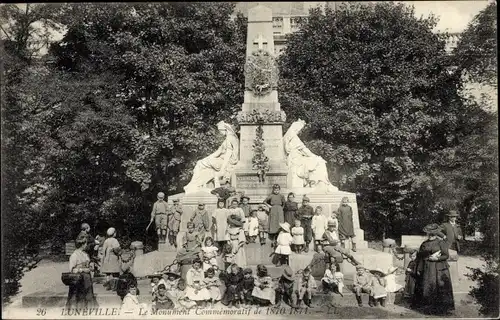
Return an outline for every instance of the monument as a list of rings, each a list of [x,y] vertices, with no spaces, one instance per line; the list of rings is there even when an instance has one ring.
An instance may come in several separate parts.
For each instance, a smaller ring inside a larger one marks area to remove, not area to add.
[[[342,198],[347,197],[353,210],[353,219],[357,242],[357,252],[353,253],[357,260],[371,268],[377,267],[387,270],[392,264],[392,258],[390,254],[368,248],[363,231],[360,227],[356,198],[356,194],[340,191],[330,183],[325,160],[311,152],[299,138],[300,131],[307,123],[297,118],[283,136],[283,125],[287,119],[285,113],[281,109],[278,97],[278,69],[274,52],[272,17],[272,10],[264,5],[259,5],[249,10],[248,15],[247,44],[245,69],[245,90],[242,108],[237,117],[240,128],[240,138],[236,135],[233,127],[222,120],[217,126],[219,130],[226,138],[220,147],[213,153],[198,161],[194,169],[191,181],[185,188],[185,193],[171,196],[168,200],[181,199],[185,210],[195,210],[199,200],[205,201],[208,210],[215,209],[217,198],[210,193],[212,186],[218,187],[223,182],[230,180],[232,186],[250,196],[250,204],[260,204],[270,192],[272,184],[280,184],[283,195],[293,191],[298,199],[307,194],[312,206],[322,206],[324,214],[328,215],[339,207]],[[253,165],[252,160],[254,156],[253,147],[258,127],[262,130],[263,143],[268,161],[269,170],[266,174],[266,179],[262,180]],[[260,263],[271,264],[267,254],[262,254],[262,248],[256,246],[255,259],[249,258],[249,264]],[[304,262],[299,264],[302,268],[310,256],[303,255],[295,258]],[[354,273],[354,266],[346,265],[343,272]],[[186,230],[182,222],[179,237]],[[252,256],[250,247],[247,255]]]

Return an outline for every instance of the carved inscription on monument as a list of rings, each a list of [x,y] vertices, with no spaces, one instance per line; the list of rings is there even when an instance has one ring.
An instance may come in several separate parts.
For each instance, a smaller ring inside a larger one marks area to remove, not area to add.
[[[259,182],[259,177],[256,175],[236,175],[236,189],[248,189],[267,188],[271,189],[273,184],[279,184],[282,188],[286,188],[287,179],[287,175],[271,175],[267,174],[266,177],[265,182]]]

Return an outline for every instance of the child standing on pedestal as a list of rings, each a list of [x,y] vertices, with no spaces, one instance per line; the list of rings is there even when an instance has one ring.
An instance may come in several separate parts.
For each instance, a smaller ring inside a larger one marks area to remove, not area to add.
[[[151,215],[150,225],[154,220],[158,238],[160,243],[165,243],[167,235],[167,221],[168,217],[167,215],[168,209],[168,205],[164,200],[164,196],[165,196],[163,192],[159,192],[157,195],[157,201],[154,203]]]
[[[349,206],[349,199],[346,197],[344,197],[338,210],[338,219],[339,223],[338,228],[339,235],[341,242],[341,246],[345,248],[345,242],[350,240],[352,247],[351,246],[352,251],[356,252],[356,242],[353,223],[353,212],[351,206]]]
[[[266,244],[266,240],[269,229],[268,213],[265,209],[265,206],[261,204],[262,205],[259,205],[257,213],[257,217],[259,225],[259,238],[261,246]]]
[[[301,226],[301,224],[300,220],[295,220],[295,227],[292,228],[291,232],[293,239],[292,249],[295,253],[299,253],[303,251],[302,250],[304,243],[304,230]]]
[[[322,211],[322,207],[318,206],[316,208],[315,214],[312,219],[311,225],[313,232],[315,244],[315,247],[321,244],[322,242],[323,236],[327,228],[327,219],[325,215],[323,215]]]
[[[272,194],[267,197],[264,201],[264,204],[270,205],[269,222],[269,237],[272,242],[272,247],[276,249],[276,241],[280,228],[280,224],[284,222],[284,214],[283,207],[286,201],[284,196],[280,192],[280,187],[278,184],[274,184]]]
[[[248,219],[248,235],[249,235],[248,239],[250,243],[255,243],[256,239],[259,234],[259,221],[257,217],[257,209],[253,208],[252,209],[250,213],[250,217]]]
[[[304,228],[304,238],[305,244],[304,251],[307,253],[309,250],[309,245],[313,238],[313,231],[311,226],[313,217],[314,211],[313,207],[309,205],[310,201],[308,197],[304,196],[302,201],[302,205],[298,211],[298,215],[300,218],[302,227]]]

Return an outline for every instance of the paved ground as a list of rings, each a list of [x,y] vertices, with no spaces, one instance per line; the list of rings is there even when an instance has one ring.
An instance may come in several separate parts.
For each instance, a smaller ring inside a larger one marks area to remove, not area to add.
[[[67,262],[55,262],[42,260],[36,268],[26,274],[21,282],[22,286],[19,294],[12,298],[12,303],[2,309],[4,318],[36,318],[37,310],[21,309],[22,296],[40,291],[44,291],[61,287],[60,275],[67,270]],[[380,308],[370,308],[366,307],[362,308],[346,306],[335,310],[325,308],[319,308],[306,314],[290,314],[290,310],[283,310],[284,314],[273,314],[272,318],[278,319],[293,318],[354,318],[372,319],[383,318],[417,318],[428,317],[404,307],[394,305],[384,309]],[[482,265],[482,261],[478,258],[474,257],[460,257],[459,270],[461,278],[458,284],[454,286],[454,292],[467,292],[474,283],[465,276],[469,271],[466,266],[473,267],[478,267]],[[456,309],[455,316],[461,318],[478,317],[477,307],[469,301],[456,301]],[[196,314],[193,309],[192,317],[214,318],[215,316]],[[61,310],[58,310],[56,314],[51,314],[50,318],[57,317]],[[395,260],[395,265],[401,264],[401,261]],[[239,316],[231,316],[231,318],[239,318]],[[189,317],[183,317],[184,319],[191,318],[191,313]],[[402,275],[397,277],[402,280]],[[265,315],[266,311],[261,315]]]

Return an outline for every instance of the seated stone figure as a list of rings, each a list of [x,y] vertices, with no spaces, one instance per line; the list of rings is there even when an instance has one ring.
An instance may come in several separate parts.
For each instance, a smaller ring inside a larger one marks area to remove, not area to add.
[[[326,165],[326,161],[321,157],[316,155],[310,151],[298,137],[298,133],[302,130],[306,123],[302,120],[300,120],[294,122],[283,137],[284,148],[287,155],[287,163],[289,170],[289,176],[292,180],[292,187],[309,187],[324,186],[330,192],[338,191],[338,188],[334,187],[329,180]]]
[[[193,171],[193,175],[190,182],[184,189],[186,193],[192,193],[205,188],[207,183],[213,180],[215,188],[220,187],[220,179],[223,177],[228,179],[233,168],[237,163],[239,159],[239,140],[231,125],[230,125],[222,121],[218,123],[217,127],[220,133],[224,134],[226,137],[224,141],[221,145],[215,152],[201,160],[198,161]]]

